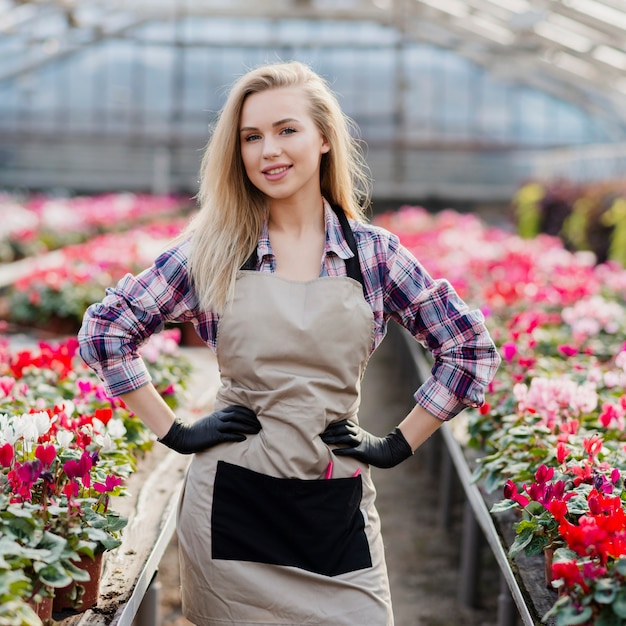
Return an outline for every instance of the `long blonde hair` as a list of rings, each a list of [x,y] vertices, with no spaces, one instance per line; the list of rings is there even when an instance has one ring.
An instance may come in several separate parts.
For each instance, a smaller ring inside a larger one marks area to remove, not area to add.
[[[365,209],[369,202],[369,179],[367,167],[361,153],[353,122],[343,112],[325,80],[301,62],[283,62],[260,67],[249,72],[235,82],[221,111],[202,159],[198,199],[200,210],[182,236],[191,236],[190,273],[201,307],[221,313],[232,296],[237,271],[255,249],[267,212],[266,198],[248,179],[242,162],[239,127],[243,104],[249,95],[270,89],[284,87],[300,87],[309,99],[311,115],[319,130],[329,143],[331,151],[321,156],[320,183],[323,196],[332,204],[340,205],[348,217],[363,221]]]

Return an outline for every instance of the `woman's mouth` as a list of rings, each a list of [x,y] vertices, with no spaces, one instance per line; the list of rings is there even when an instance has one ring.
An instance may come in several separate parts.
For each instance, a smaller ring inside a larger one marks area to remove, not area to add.
[[[268,180],[273,181],[279,180],[285,176],[286,172],[292,167],[289,165],[281,165],[264,169],[262,173]]]

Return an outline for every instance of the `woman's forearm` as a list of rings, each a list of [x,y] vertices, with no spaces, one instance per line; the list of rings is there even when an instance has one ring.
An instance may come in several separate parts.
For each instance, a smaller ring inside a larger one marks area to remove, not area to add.
[[[163,399],[153,385],[149,383],[140,387],[133,391],[124,394],[120,396],[130,410],[139,417],[146,426],[160,438],[164,436],[169,430],[175,418],[175,414]]]
[[[399,425],[401,431],[413,451],[420,447],[431,435],[439,429],[444,422],[434,416],[429,412],[418,404],[417,404],[407,416]]]

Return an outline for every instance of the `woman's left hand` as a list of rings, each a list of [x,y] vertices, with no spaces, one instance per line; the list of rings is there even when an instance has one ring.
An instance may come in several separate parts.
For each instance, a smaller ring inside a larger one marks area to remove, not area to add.
[[[329,445],[349,446],[348,447],[335,449],[333,453],[338,456],[349,456],[373,466],[381,468],[392,468],[412,455],[412,450],[400,429],[396,428],[385,437],[378,437],[366,431],[347,418],[329,425],[321,435],[322,440]]]

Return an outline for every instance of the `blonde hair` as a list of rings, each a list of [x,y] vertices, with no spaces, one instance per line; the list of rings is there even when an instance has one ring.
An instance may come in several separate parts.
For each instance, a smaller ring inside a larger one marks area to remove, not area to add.
[[[220,313],[232,297],[237,272],[255,248],[266,217],[267,207],[265,196],[249,181],[242,162],[239,127],[243,104],[249,95],[271,89],[283,87],[300,87],[310,101],[310,115],[330,146],[330,151],[322,156],[320,174],[321,193],[329,202],[341,206],[348,217],[363,221],[365,208],[369,202],[369,176],[357,139],[351,132],[357,128],[343,112],[325,80],[301,62],[283,62],[260,67],[249,72],[235,82],[221,111],[202,159],[198,199],[200,210],[183,235],[191,237],[190,274],[201,307]]]

